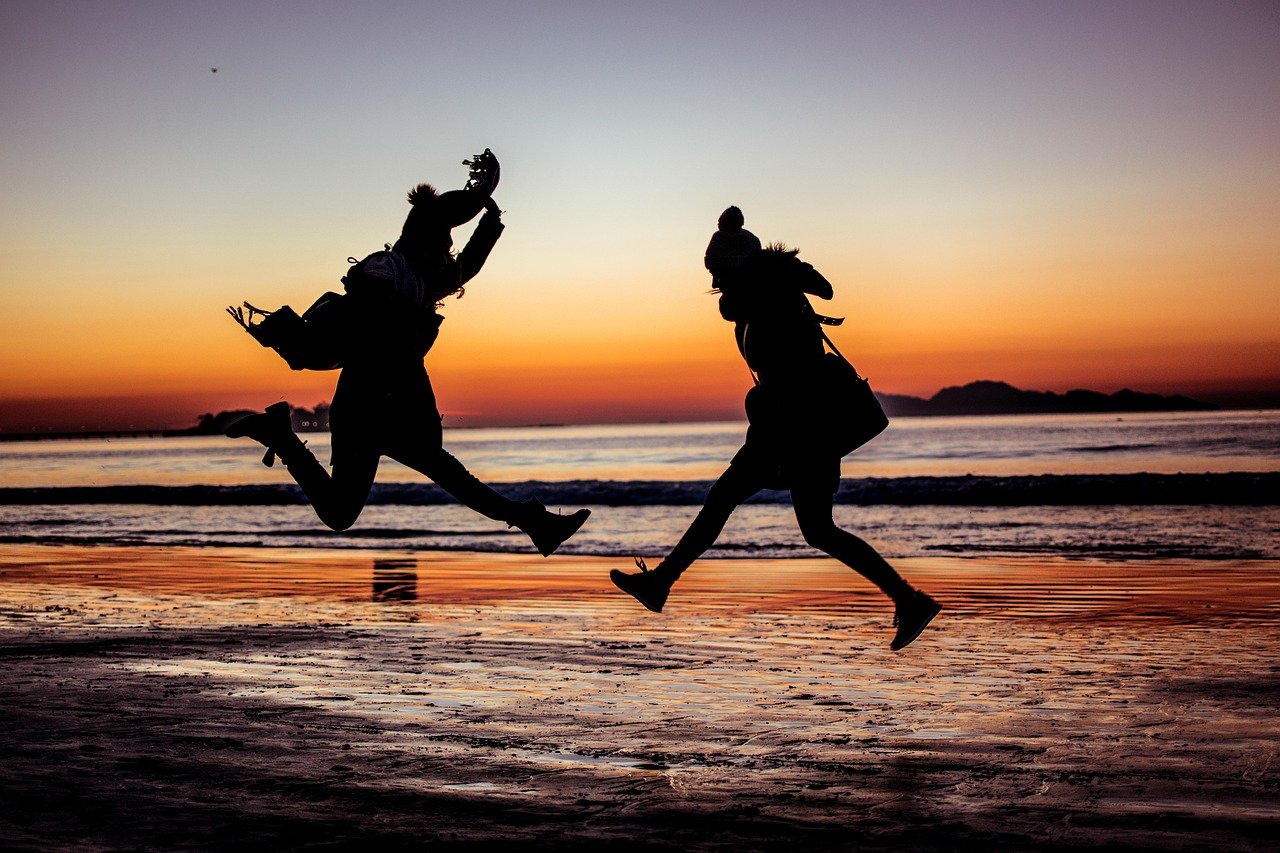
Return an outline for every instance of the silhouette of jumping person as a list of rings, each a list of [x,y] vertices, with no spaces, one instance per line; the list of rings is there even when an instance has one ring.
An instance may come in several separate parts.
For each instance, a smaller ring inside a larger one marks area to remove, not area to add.
[[[827,299],[833,295],[830,283],[794,251],[777,244],[765,247],[745,228],[741,210],[732,206],[722,213],[704,259],[711,274],[722,318],[734,324],[736,345],[759,383],[747,394],[746,407],[749,425],[745,442],[709,491],[704,505],[674,548],[652,571],[638,558],[639,574],[612,570],[610,580],[653,612],[661,612],[676,579],[714,543],[734,509],[762,489],[789,489],[796,519],[807,543],[846,564],[873,583],[894,602],[896,634],[890,645],[896,652],[914,640],[941,609],[939,603],[904,580],[869,543],[833,523],[833,497],[839,483],[841,452],[827,436],[819,364],[825,354],[818,319],[805,294]]]
[[[300,318],[290,310],[263,312],[250,306],[247,320],[240,308],[227,310],[265,346],[273,346],[294,365],[342,366],[330,409],[331,473],[325,469],[292,430],[288,405],[281,402],[231,423],[224,432],[230,437],[250,437],[268,448],[263,462],[270,466],[277,455],[325,524],[335,530],[346,530],[356,521],[366,503],[382,456],[387,456],[429,477],[463,504],[485,516],[522,529],[543,556],[548,556],[581,527],[591,511],[583,508],[565,517],[549,511],[536,499],[515,503],[476,478],[442,444],[441,417],[424,362],[444,318],[436,311],[444,297],[457,293],[478,273],[504,228],[492,193],[498,182],[500,165],[489,150],[469,162],[472,172],[465,189],[441,193],[423,183],[407,194],[411,207],[396,244],[356,264],[344,279],[346,295],[328,294]],[[483,208],[484,214],[461,253],[453,255],[451,229],[472,220]],[[262,323],[251,324],[255,313],[271,314]],[[269,322],[286,313],[294,324]]]

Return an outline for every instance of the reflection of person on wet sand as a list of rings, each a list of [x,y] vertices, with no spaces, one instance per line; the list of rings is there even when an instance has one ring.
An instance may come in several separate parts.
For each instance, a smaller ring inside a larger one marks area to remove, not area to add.
[[[722,316],[734,324],[738,348],[759,382],[746,398],[749,426],[745,443],[710,490],[704,506],[671,552],[651,571],[639,560],[640,573],[610,572],[613,582],[653,612],[660,612],[674,583],[690,564],[713,544],[735,508],[763,488],[790,489],[795,516],[807,543],[846,564],[875,584],[894,602],[897,631],[890,647],[897,651],[913,641],[941,609],[930,596],[912,587],[864,540],[838,527],[833,520],[833,496],[839,484],[841,451],[826,434],[827,423],[822,410],[825,389],[818,384],[824,351],[820,322],[804,294],[830,299],[833,288],[812,266],[799,260],[796,252],[777,245],[762,248],[759,240],[743,227],[742,212],[732,206],[723,213],[707,251],[706,264],[712,274]]]
[[[417,600],[417,581],[416,560],[409,558],[384,558],[374,560],[372,578],[372,599],[376,602],[404,602]]]
[[[327,294],[300,318],[290,310],[263,312],[250,306],[247,319],[241,309],[228,309],[263,345],[275,348],[293,367],[342,368],[331,405],[332,474],[325,470],[292,430],[287,404],[281,403],[232,423],[225,432],[230,437],[250,437],[268,447],[266,465],[277,455],[308,498],[320,519],[334,530],[345,530],[356,521],[369,495],[381,457],[387,456],[426,475],[464,504],[485,516],[523,529],[544,556],[551,554],[584,523],[589,509],[562,516],[548,511],[535,499],[514,503],[474,477],[442,444],[441,418],[423,359],[435,341],[443,318],[436,311],[444,297],[460,292],[482,266],[504,228],[492,192],[498,183],[499,165],[490,151],[476,157],[466,188],[441,194],[425,183],[411,190],[408,197],[412,206],[396,244],[354,265],[344,279],[345,295]],[[485,212],[464,249],[454,257],[450,230],[473,219],[483,208]],[[260,324],[251,322],[258,312],[268,316]]]

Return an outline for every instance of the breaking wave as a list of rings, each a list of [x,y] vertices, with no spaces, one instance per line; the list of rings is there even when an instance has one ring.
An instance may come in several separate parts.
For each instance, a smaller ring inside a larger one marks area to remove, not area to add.
[[[844,479],[834,501],[844,505],[1044,506],[1139,505],[1189,505],[1280,506],[1280,473],[1137,474],[1052,474],[1028,476],[936,476]],[[290,483],[224,486],[196,485],[185,486],[133,485],[0,488],[0,505],[66,505],[89,504],[198,506],[292,505],[306,502],[299,489]],[[707,480],[595,480],[547,481],[533,480],[493,485],[500,492],[516,501],[535,496],[547,504],[628,507],[701,505],[712,482]],[[456,503],[453,498],[433,483],[390,483],[374,485],[368,503],[372,506],[424,506]],[[763,491],[750,500],[754,503],[789,503],[788,492]]]

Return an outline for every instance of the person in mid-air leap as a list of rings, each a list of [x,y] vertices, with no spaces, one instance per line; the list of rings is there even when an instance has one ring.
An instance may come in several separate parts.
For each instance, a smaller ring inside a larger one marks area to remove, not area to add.
[[[677,578],[714,543],[734,509],[762,489],[789,489],[796,518],[807,543],[843,562],[873,583],[894,602],[896,633],[890,645],[896,652],[915,640],[942,608],[932,597],[910,585],[866,542],[833,522],[833,496],[839,484],[841,451],[838,439],[831,434],[829,413],[823,408],[831,390],[822,384],[824,349],[820,321],[804,294],[830,299],[832,285],[794,251],[778,245],[765,246],[745,228],[741,210],[732,206],[723,213],[705,255],[722,317],[734,324],[737,346],[759,383],[747,395],[748,430],[746,440],[725,471],[712,486],[703,507],[677,544],[653,571],[638,559],[639,573],[611,572],[612,582],[652,611],[660,613]]]
[[[457,293],[478,273],[504,228],[492,194],[499,179],[499,163],[489,150],[468,162],[472,173],[464,189],[442,193],[425,183],[409,191],[410,210],[396,244],[355,264],[344,279],[345,295],[327,294],[300,317],[287,308],[267,313],[248,305],[227,311],[265,346],[274,348],[295,368],[342,368],[331,404],[332,474],[326,470],[292,430],[288,405],[281,402],[231,423],[224,432],[230,437],[250,437],[268,448],[263,463],[271,465],[277,455],[326,526],[343,531],[355,522],[367,501],[381,457],[385,455],[427,476],[469,508],[526,532],[541,555],[548,556],[581,527],[591,511],[582,508],[566,517],[546,510],[536,498],[516,503],[475,478],[442,444],[441,418],[423,359],[436,339],[443,317],[436,311],[445,297]],[[483,209],[483,215],[464,249],[454,256],[451,229],[472,220]],[[256,314],[267,315],[261,322],[253,323]]]

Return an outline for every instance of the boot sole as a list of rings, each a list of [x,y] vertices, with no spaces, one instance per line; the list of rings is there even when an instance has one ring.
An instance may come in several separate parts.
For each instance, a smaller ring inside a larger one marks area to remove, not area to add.
[[[540,554],[544,557],[549,557],[560,547],[581,529],[589,517],[591,512],[589,509],[582,509],[567,517],[570,519],[576,519],[576,523],[571,526],[563,537],[545,550],[541,547],[538,548]]]
[[[618,589],[632,597],[640,603],[648,610],[655,613],[661,613],[665,602],[655,605],[624,585],[627,574],[614,568],[610,573],[610,579]]]
[[[915,641],[941,611],[942,606],[935,602],[931,611],[925,618],[921,620],[914,632],[900,642],[891,643],[891,650],[896,651],[900,651]]]
[[[233,421],[224,428],[224,435],[231,438],[250,437],[249,433],[238,428],[244,423],[254,418],[264,416],[282,418],[290,431],[292,430],[289,406],[287,402],[279,402],[270,405],[261,413],[253,413],[245,415]]]

